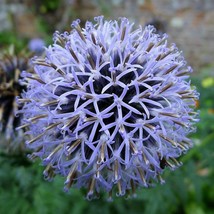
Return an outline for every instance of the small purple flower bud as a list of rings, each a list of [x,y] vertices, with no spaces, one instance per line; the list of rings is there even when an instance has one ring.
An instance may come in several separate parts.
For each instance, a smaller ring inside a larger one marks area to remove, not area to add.
[[[33,150],[32,158],[38,157],[42,159],[43,163],[46,167],[44,174],[46,179],[52,179],[57,173],[66,177],[65,190],[68,190],[71,186],[88,189],[87,199],[96,196],[101,191],[108,191],[110,200],[112,195],[122,196],[131,191],[135,196],[135,190],[137,186],[147,187],[152,186],[154,181],[164,183],[161,175],[165,167],[174,169],[181,164],[176,160],[193,145],[187,135],[194,130],[194,125],[197,120],[197,114],[194,110],[195,104],[198,94],[187,79],[191,69],[186,64],[183,57],[174,44],[168,46],[166,34],[158,35],[152,26],[133,30],[133,24],[123,17],[118,21],[105,21],[103,17],[95,17],[95,24],[87,22],[85,28],[81,28],[78,20],[72,23],[73,31],[61,34],[57,31],[54,35],[54,44],[45,49],[45,58],[33,58],[34,72],[24,76],[28,84],[28,90],[22,94],[22,99],[27,101],[19,112],[24,114],[23,124],[29,128],[26,132],[30,137],[26,144]]]
[[[28,44],[28,47],[30,51],[34,52],[34,53],[39,55],[44,51],[45,43],[43,39],[39,38],[34,38],[30,40]]]

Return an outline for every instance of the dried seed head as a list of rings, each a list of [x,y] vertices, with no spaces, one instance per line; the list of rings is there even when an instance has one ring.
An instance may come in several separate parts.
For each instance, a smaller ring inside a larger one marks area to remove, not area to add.
[[[20,124],[20,118],[15,116],[15,112],[19,109],[16,100],[16,96],[20,95],[25,86],[20,83],[20,78],[21,80],[20,73],[24,70],[29,70],[30,66],[29,63],[29,59],[30,55],[23,52],[15,53],[14,47],[12,46],[5,52],[0,53],[0,122],[1,144],[9,150],[16,150],[24,148],[24,144],[20,145],[17,143],[13,143],[13,141],[19,142],[21,140],[23,132],[22,130],[16,131],[16,129]],[[22,102],[25,102],[27,100],[22,99]]]

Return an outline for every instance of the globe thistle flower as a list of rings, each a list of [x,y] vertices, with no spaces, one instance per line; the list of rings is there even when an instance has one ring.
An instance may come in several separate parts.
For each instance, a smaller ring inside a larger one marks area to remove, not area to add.
[[[43,40],[40,38],[34,38],[30,40],[28,44],[28,47],[31,52],[33,52],[38,55],[41,55],[44,50],[45,43],[44,40]]]
[[[13,46],[11,46],[8,51],[1,53],[0,58],[0,124],[1,142],[1,146],[6,148],[8,150],[16,150],[19,146],[21,150],[26,146],[23,144],[13,143],[14,139],[16,142],[21,141],[22,137],[22,130],[18,131],[14,130],[20,125],[20,118],[14,116],[14,113],[18,110],[18,106],[16,102],[16,96],[18,96],[25,87],[19,83],[20,75],[21,71],[29,69],[29,54],[26,54],[23,52],[16,54]]]
[[[57,32],[53,36],[54,44],[45,49],[46,58],[33,58],[34,68],[34,73],[23,72],[23,76],[28,83],[28,89],[17,102],[24,103],[23,109],[18,113],[23,114],[23,127],[28,127],[27,134],[31,137],[26,143],[33,151],[31,158],[41,158],[45,167],[44,174],[47,179],[51,180],[57,173],[66,177],[65,190],[67,190],[72,186],[79,188],[83,187],[88,190],[87,197],[92,198],[99,192],[104,191],[108,192],[110,197],[116,192],[117,196],[128,195],[131,191],[134,195],[136,186],[149,187],[155,182],[164,182],[161,175],[165,167],[174,169],[181,164],[177,159],[193,145],[187,135],[195,130],[193,126],[197,119],[194,110],[194,100],[198,98],[198,94],[187,79],[189,74],[192,70],[186,63],[183,57],[174,44],[168,46],[167,35],[157,35],[153,26],[140,27],[133,31],[133,24],[123,17],[118,21],[105,21],[103,17],[97,17],[94,24],[86,21],[85,28],[80,28],[79,20],[72,22],[73,31],[61,33]]]

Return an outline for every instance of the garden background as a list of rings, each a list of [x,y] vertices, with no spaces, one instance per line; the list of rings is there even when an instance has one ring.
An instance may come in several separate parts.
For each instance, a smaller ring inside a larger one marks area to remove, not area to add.
[[[193,67],[194,71],[191,77],[192,83],[200,93],[200,99],[197,103],[197,107],[200,111],[200,121],[197,126],[197,131],[191,137],[194,142],[194,147],[180,159],[184,165],[175,171],[165,170],[164,177],[167,183],[163,185],[157,184],[155,188],[138,190],[136,198],[127,200],[116,197],[113,202],[108,202],[103,198],[89,202],[84,197],[84,191],[73,189],[68,193],[63,192],[64,178],[56,177],[54,181],[50,183],[44,180],[42,174],[43,167],[38,163],[32,163],[26,158],[26,154],[4,152],[3,139],[0,139],[0,214],[39,214],[66,213],[79,214],[84,213],[93,214],[117,213],[172,214],[209,214],[214,213],[214,129],[214,6],[214,0],[111,0],[107,1],[95,0],[0,0],[0,53],[13,45],[17,52],[24,50],[28,51],[28,43],[35,38],[41,38],[47,46],[52,43],[52,35],[55,30],[64,31],[70,31],[70,25],[72,21],[78,18],[84,22],[88,20],[93,21],[93,16],[104,15],[106,19],[116,19],[124,16],[139,25],[153,24],[159,32],[169,34],[169,40],[175,42],[184,55],[189,64]]]

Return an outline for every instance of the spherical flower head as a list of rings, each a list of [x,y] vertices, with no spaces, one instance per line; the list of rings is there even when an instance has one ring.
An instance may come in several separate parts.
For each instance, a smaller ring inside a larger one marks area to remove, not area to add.
[[[46,49],[46,58],[34,58],[34,74],[24,73],[25,77],[28,82],[28,90],[24,93],[20,101],[24,100],[24,108],[19,112],[23,114],[25,124],[29,129],[25,134],[29,134],[30,138],[27,144],[33,151],[31,158],[40,157],[46,167],[44,174],[47,179],[52,179],[57,173],[66,177],[65,186],[66,191],[73,185],[78,188],[84,187],[88,190],[87,197],[90,198],[102,191],[108,192],[110,197],[115,194],[121,196],[135,192],[136,186],[149,187],[155,182],[163,182],[161,175],[165,167],[173,169],[181,164],[176,160],[191,147],[191,142],[187,135],[194,130],[193,126],[197,119],[194,110],[195,101],[198,97],[197,93],[187,80],[191,69],[186,63],[174,44],[168,45],[166,35],[159,36],[151,25],[144,29],[140,27],[133,31],[133,24],[123,17],[118,21],[106,21],[101,17],[95,17],[95,24],[87,21],[85,28],[81,28],[78,20],[72,23],[73,31],[63,33],[55,32],[54,37],[54,44]]]
[[[29,50],[39,55],[44,51],[45,43],[43,39],[39,38],[34,38],[30,40],[28,46]]]
[[[29,54],[22,52],[16,53],[14,47],[15,46],[10,46],[8,50],[0,53],[0,125],[1,143],[1,147],[6,147],[6,149],[11,150],[23,149],[25,147],[23,143],[21,145],[16,142],[21,141],[23,132],[22,130],[16,131],[16,129],[20,124],[20,118],[14,116],[15,112],[18,110],[18,106],[16,102],[16,96],[20,95],[25,86],[21,85],[19,81],[20,79],[20,73],[24,70],[30,69],[29,60]],[[11,142],[15,139],[16,143]]]

